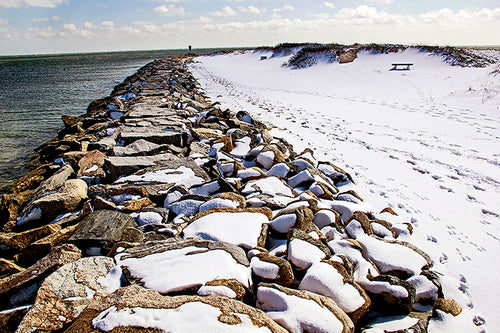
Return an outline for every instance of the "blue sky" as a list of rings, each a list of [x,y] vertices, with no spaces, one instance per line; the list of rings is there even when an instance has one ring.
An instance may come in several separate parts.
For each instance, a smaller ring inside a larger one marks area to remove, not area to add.
[[[500,1],[496,0],[342,0],[321,1],[313,0],[294,1],[280,0],[140,0],[136,1],[124,0],[91,1],[77,0],[0,0],[0,54],[30,54],[93,51],[184,48],[190,44],[195,47],[220,47],[274,45],[281,42],[297,42],[302,41],[351,43],[386,42],[410,44],[422,43],[444,45],[500,45]]]

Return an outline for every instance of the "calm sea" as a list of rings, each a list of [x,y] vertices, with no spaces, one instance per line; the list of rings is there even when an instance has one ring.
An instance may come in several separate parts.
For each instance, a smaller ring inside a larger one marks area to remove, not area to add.
[[[141,67],[152,60],[185,53],[187,50],[158,50],[150,51],[116,52],[54,55],[0,57],[0,191],[12,180],[28,172],[22,166],[28,161],[33,150],[46,141],[55,137],[63,127],[60,115],[82,115],[91,101],[109,95],[116,84],[120,83],[128,76],[134,73]],[[198,49],[192,51],[198,54],[208,54],[222,49]]]

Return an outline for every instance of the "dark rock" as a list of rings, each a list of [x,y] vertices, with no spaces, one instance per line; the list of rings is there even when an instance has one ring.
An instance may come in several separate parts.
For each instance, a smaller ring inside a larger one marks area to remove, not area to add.
[[[100,247],[111,248],[113,244],[121,241],[124,230],[129,227],[135,227],[136,225],[135,221],[128,215],[117,211],[105,210],[100,210],[92,213],[79,223],[69,241],[74,243],[83,248],[94,247]]]
[[[392,292],[384,291],[379,293],[371,292],[367,292],[373,304],[372,308],[374,311],[378,311],[382,313],[395,314],[409,314],[412,310],[416,295],[415,287],[410,283],[390,275],[380,275],[371,279],[371,281],[378,281],[386,283],[397,288],[397,291]],[[404,296],[401,292],[404,289],[406,291]],[[387,291],[390,288],[386,288]]]

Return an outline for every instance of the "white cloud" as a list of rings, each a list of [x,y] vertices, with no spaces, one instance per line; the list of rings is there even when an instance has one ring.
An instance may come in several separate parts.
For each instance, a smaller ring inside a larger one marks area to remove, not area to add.
[[[59,16],[52,16],[52,17],[34,18],[31,20],[34,22],[45,22],[56,21],[60,21],[61,19],[61,17]]]
[[[93,24],[89,22],[84,22],[83,27],[86,29],[96,29],[97,27]]]
[[[167,6],[166,5],[162,5],[158,7],[154,8],[154,12],[160,15],[165,16],[185,16],[185,9],[182,7],[178,7],[172,4]]]
[[[225,22],[214,16],[204,16],[184,21],[178,20],[164,24],[146,21],[138,21],[123,25],[107,21],[97,24],[86,22],[80,25],[69,22],[58,28],[37,26],[24,29],[8,24],[0,25],[0,53],[8,54],[111,50],[123,49],[130,45],[137,49],[160,48],[183,48],[188,43],[196,47],[276,45],[281,42],[295,42],[306,41],[350,43],[358,42],[362,43],[379,42],[410,44],[415,43],[449,45],[482,44],[493,44],[498,43],[496,36],[492,31],[500,31],[500,8],[492,9],[472,9],[453,11],[446,8],[418,15],[394,14],[365,5],[354,8],[346,8],[328,16],[323,13],[295,19],[291,19],[281,16],[282,12],[273,12],[272,18],[239,22],[238,16],[231,17],[231,22]]]
[[[295,10],[295,7],[293,5],[289,4],[285,4],[283,7],[279,8],[273,9],[274,12],[285,11],[291,11]]]
[[[256,7],[252,6],[247,6],[249,7],[239,7],[237,8],[241,11],[239,12],[247,13],[260,14],[266,12],[266,9],[264,8],[260,8],[260,9]]]
[[[0,7],[12,8],[27,7],[33,6],[34,7],[39,7],[54,8],[62,4],[67,3],[67,0],[0,0]]]
[[[107,31],[113,31],[115,25],[113,21],[103,21],[99,26],[100,29]]]
[[[385,4],[389,4],[393,2],[395,0],[366,0],[369,2],[376,3],[381,5]]]
[[[325,6],[329,8],[334,9],[336,8],[335,4],[330,2],[325,1],[323,2],[324,6]]]
[[[234,10],[229,6],[224,6],[221,11],[212,12],[208,12],[207,14],[212,16],[221,17],[230,16],[234,16],[236,15],[236,11]]]

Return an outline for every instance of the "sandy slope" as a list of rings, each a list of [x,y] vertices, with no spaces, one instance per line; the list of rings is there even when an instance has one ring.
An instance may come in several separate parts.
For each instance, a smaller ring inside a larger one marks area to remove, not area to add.
[[[398,54],[378,55],[364,53],[352,64],[320,64],[308,69],[294,70],[280,66],[287,58],[280,57],[259,61],[260,57],[271,53],[247,53],[198,58],[191,68],[213,102],[219,101],[223,107],[250,111],[259,118],[280,127],[273,134],[289,140],[297,149],[313,147],[317,158],[332,160],[352,173],[359,186],[358,192],[377,209],[390,205],[407,220],[412,220],[416,229],[414,242],[431,254],[435,261],[435,270],[444,274],[445,295],[456,299],[465,309],[459,320],[441,326],[440,322],[431,324],[431,331],[470,332],[493,331],[500,326],[500,317],[496,315],[495,296],[499,294],[497,257],[500,253],[500,76],[493,73],[497,65],[482,69],[453,67],[443,63],[441,58],[410,50]],[[412,71],[389,71],[391,62],[412,62],[416,65]],[[486,320],[486,324],[478,327],[472,323]]]

